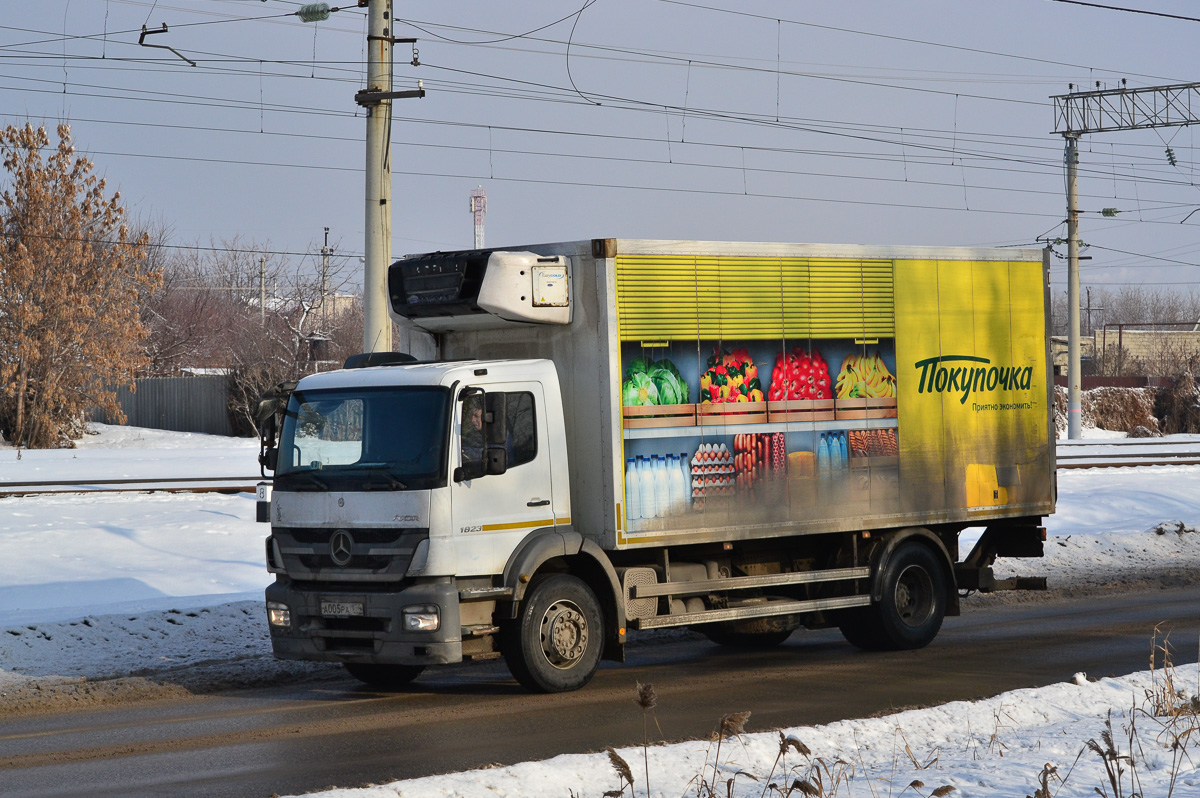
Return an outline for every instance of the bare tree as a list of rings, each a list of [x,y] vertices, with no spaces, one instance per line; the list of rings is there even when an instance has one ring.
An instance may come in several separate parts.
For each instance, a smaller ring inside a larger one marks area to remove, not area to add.
[[[1081,333],[1086,336],[1094,333],[1096,342],[1095,371],[1098,376],[1161,376],[1193,371],[1200,365],[1200,342],[1179,334],[1189,332],[1200,323],[1200,295],[1193,291],[1185,292],[1153,289],[1135,285],[1112,289],[1100,286],[1091,288],[1092,319],[1089,327],[1086,307],[1081,310]],[[1065,292],[1052,296],[1052,334],[1066,336],[1067,306]],[[1129,339],[1141,333],[1158,333],[1149,344],[1144,343],[1134,346]]]
[[[129,382],[145,361],[142,346],[145,330],[139,317],[140,299],[157,285],[158,275],[147,261],[147,237],[130,234],[119,194],[105,195],[105,181],[94,174],[92,161],[76,154],[67,124],[57,126],[58,144],[52,148],[48,131],[28,125],[0,130],[0,145],[7,184],[0,196],[0,386],[0,425],[6,438],[31,449],[70,445],[82,427],[85,412],[94,405],[120,417],[113,386]]]
[[[348,328],[361,338],[361,318],[357,298],[345,295],[347,259],[333,258],[327,274],[318,275],[310,262],[290,264],[268,244],[234,238],[204,247],[180,248],[169,260],[163,285],[146,313],[154,319],[153,351],[156,373],[177,373],[182,367],[197,366],[225,369],[230,379],[229,413],[235,430],[245,433],[253,432],[252,412],[260,393],[282,381],[294,380],[319,368]]]
[[[158,375],[178,374],[182,369],[199,366],[224,369],[229,377],[229,415],[235,431],[253,433],[253,411],[262,392],[281,382],[294,380],[313,372],[338,367],[350,355],[361,351],[363,322],[362,305],[350,281],[352,263],[345,257],[331,258],[327,274],[314,259],[291,263],[272,251],[271,244],[235,239],[175,249],[164,260],[162,285],[148,301],[143,313],[152,332],[147,348],[152,364],[147,373]],[[393,339],[398,346],[423,358],[433,355],[432,338],[410,327],[393,327]]]

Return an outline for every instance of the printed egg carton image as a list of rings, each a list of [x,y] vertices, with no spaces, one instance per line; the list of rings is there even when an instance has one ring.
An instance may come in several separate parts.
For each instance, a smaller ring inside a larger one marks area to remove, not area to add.
[[[691,479],[693,507],[697,509],[703,509],[706,500],[714,497],[733,495],[736,474],[732,455],[725,444],[704,443],[699,446],[691,461]]]

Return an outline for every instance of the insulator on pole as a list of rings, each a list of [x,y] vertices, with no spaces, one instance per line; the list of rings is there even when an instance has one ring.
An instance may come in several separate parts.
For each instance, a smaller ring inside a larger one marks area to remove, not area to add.
[[[332,12],[328,3],[310,3],[302,6],[294,14],[304,22],[314,22],[327,20]]]

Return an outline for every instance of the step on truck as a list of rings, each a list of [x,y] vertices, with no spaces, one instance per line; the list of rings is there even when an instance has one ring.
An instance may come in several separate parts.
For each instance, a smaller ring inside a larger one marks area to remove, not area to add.
[[[995,577],[996,557],[1040,557],[1056,494],[1047,268],[1040,250],[846,246],[598,239],[588,241],[415,255],[394,262],[387,273],[390,312],[433,334],[438,359],[421,361],[402,353],[369,353],[266,395],[260,405],[261,461],[274,477],[260,504],[260,520],[268,520],[266,608],[274,653],[280,659],[338,661],[354,676],[375,686],[403,686],[428,666],[503,657],[515,678],[529,690],[551,692],[582,688],[603,659],[621,661],[630,631],[686,626],[725,646],[777,646],[797,629],[835,627],[862,649],[914,649],[930,643],[965,591],[1045,588],[1044,577]],[[959,549],[965,529],[974,545]]]

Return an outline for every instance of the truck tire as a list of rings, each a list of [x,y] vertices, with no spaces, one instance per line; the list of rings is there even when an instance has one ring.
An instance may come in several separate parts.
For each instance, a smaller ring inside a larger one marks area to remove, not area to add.
[[[775,630],[763,632],[737,632],[701,627],[697,629],[712,642],[725,647],[745,649],[762,650],[774,648],[780,645],[790,637],[793,630]]]
[[[839,625],[839,629],[844,637],[851,645],[866,651],[876,651],[885,648],[879,636],[877,608],[873,607],[868,607],[843,611]]]
[[[581,688],[591,680],[598,666],[604,641],[603,617],[598,600],[585,582],[571,575],[556,574],[536,582],[527,592],[518,617],[504,626],[501,632],[501,647],[508,668],[519,683],[530,691],[548,693],[572,691]]]
[[[405,687],[424,671],[424,666],[389,665],[383,664],[342,663],[345,670],[352,676],[362,682],[376,688],[386,690],[395,690]]]
[[[842,633],[851,644],[867,650],[909,650],[923,647],[934,639],[944,619],[946,600],[946,575],[938,556],[929,548],[913,540],[900,545],[889,558],[881,576],[882,600],[870,607],[850,613],[840,626]]]

